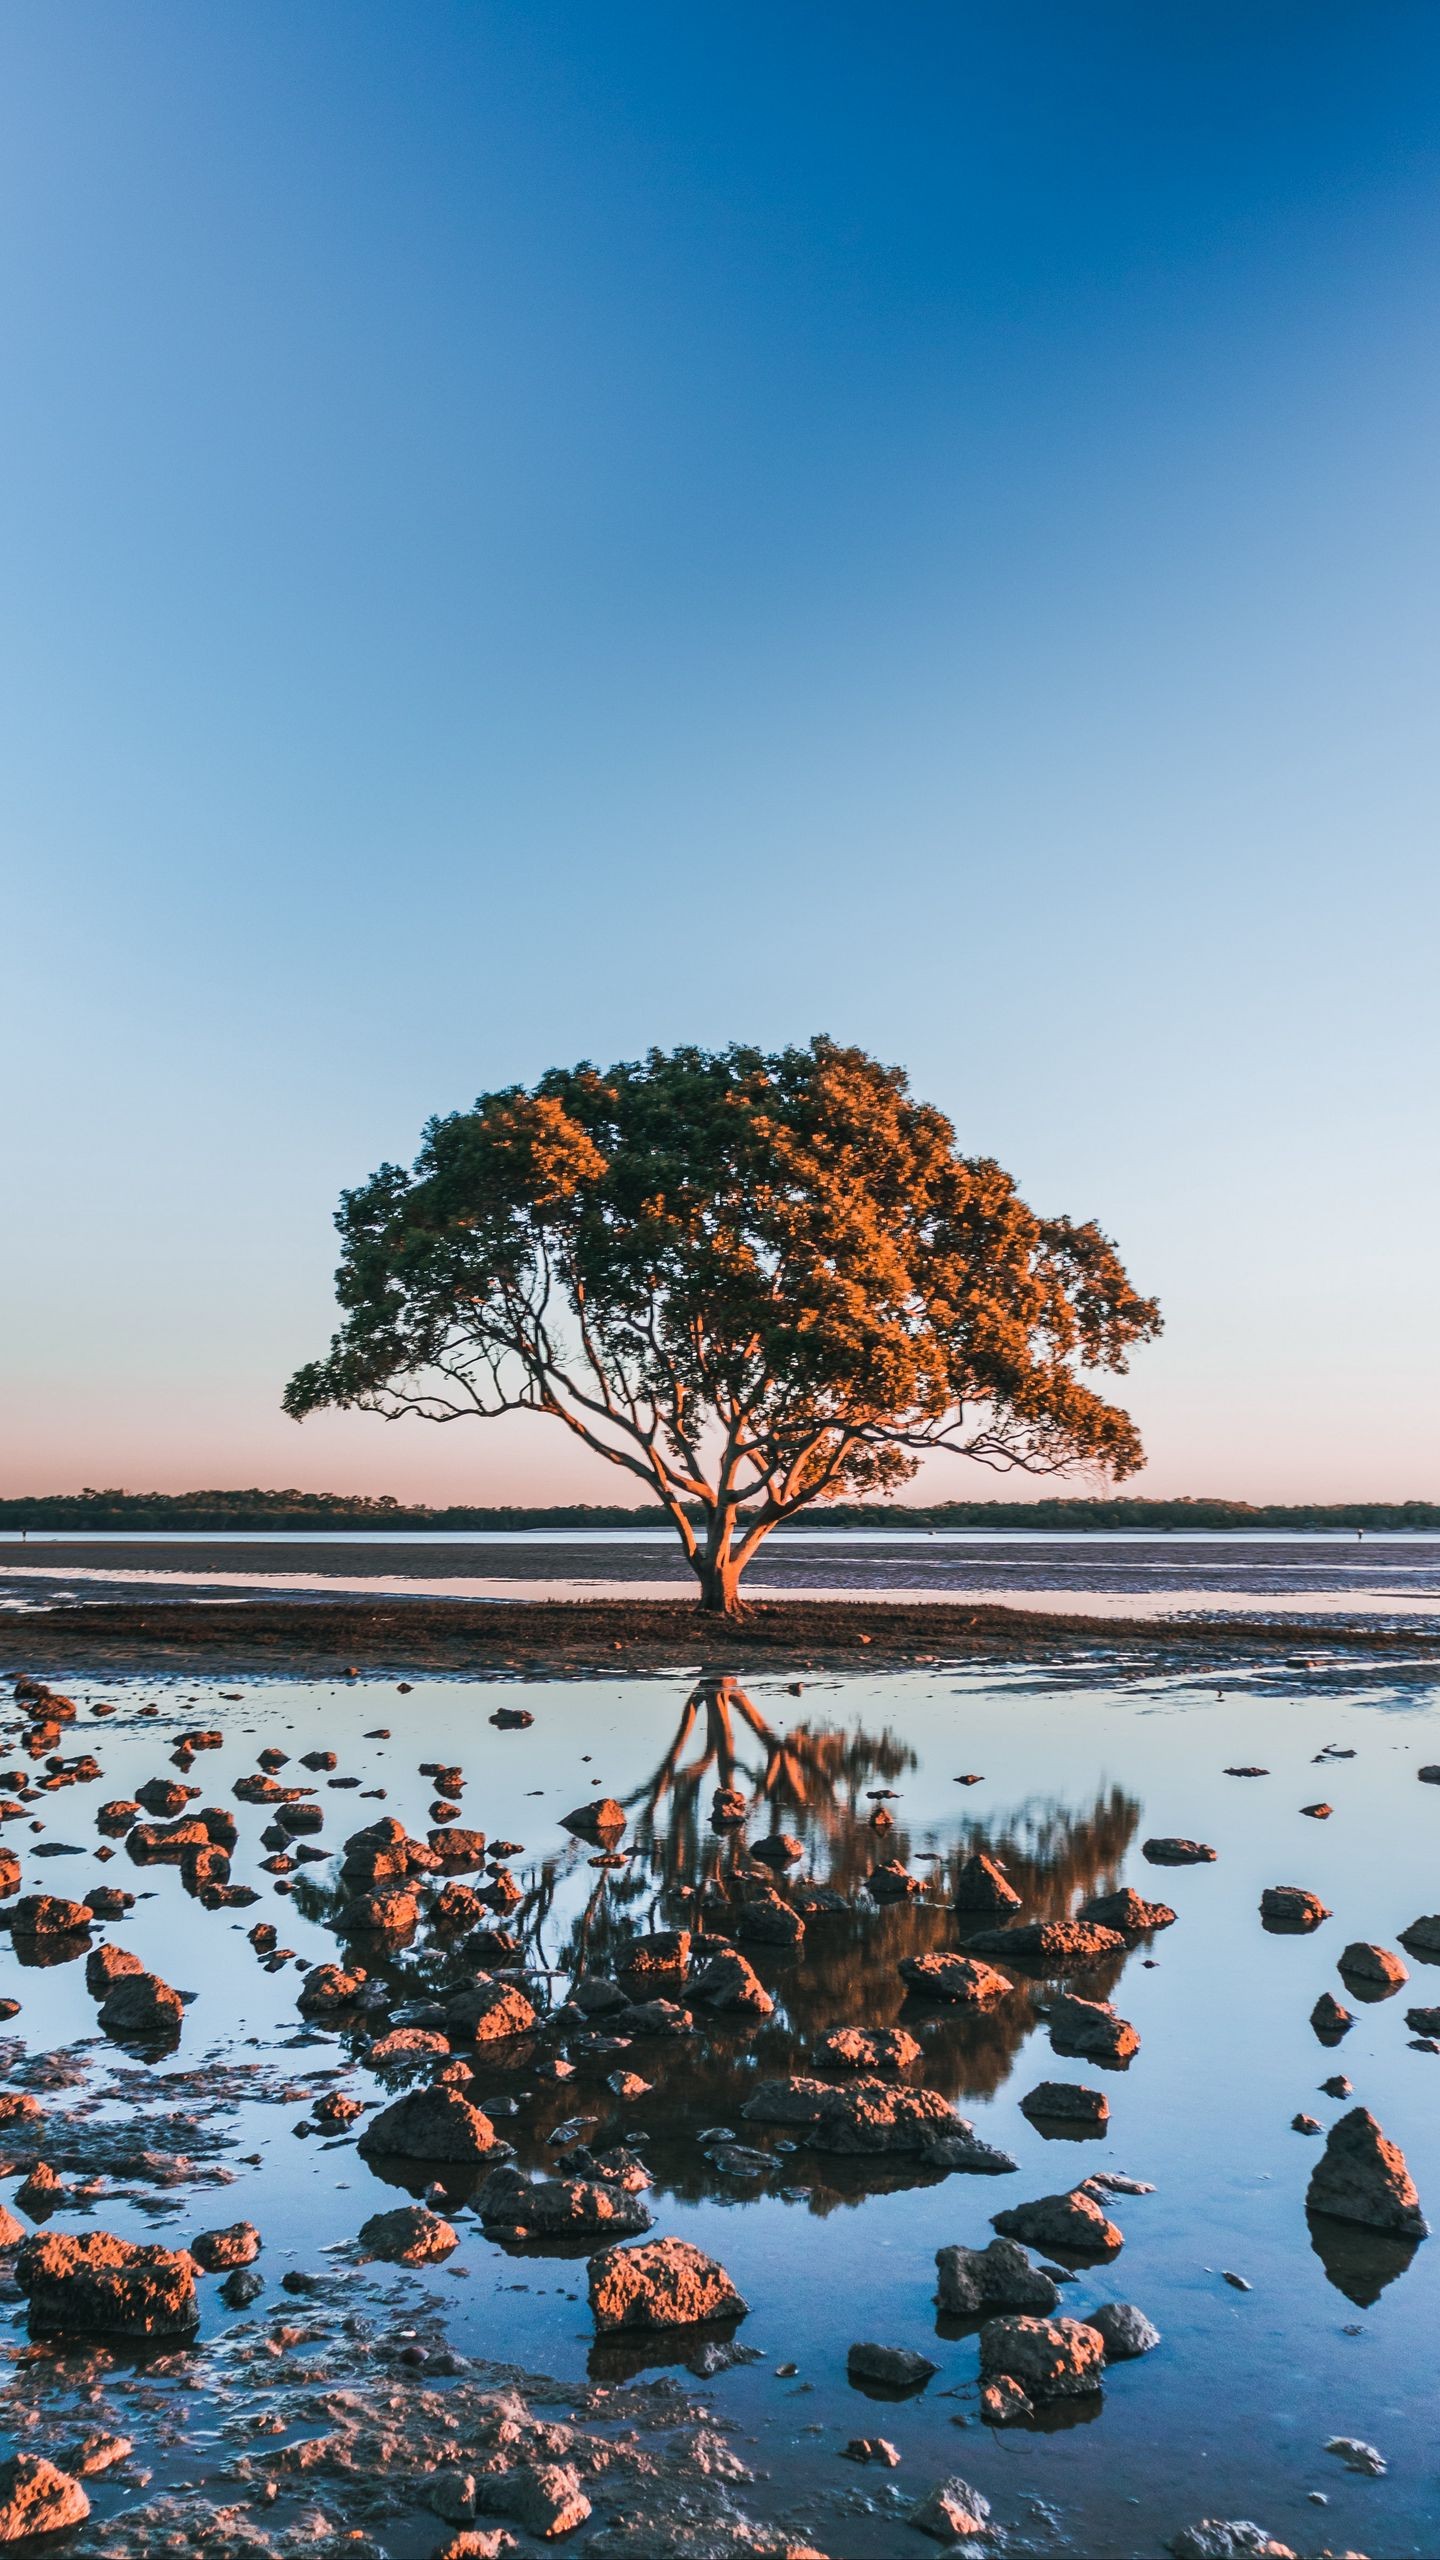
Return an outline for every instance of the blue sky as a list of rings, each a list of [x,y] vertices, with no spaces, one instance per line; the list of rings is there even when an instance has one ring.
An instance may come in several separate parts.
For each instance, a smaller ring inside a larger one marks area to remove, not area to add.
[[[537,1425],[487,1433],[279,1416],[284,1377],[329,1336],[335,1195],[484,1087],[679,1040],[784,1042],[823,1028],[903,1062],[973,1150],[999,1154],[1039,1207],[1099,1216],[1169,1320],[1131,1382],[1153,1461],[1139,1489],[1286,1496],[1440,1494],[1435,950],[1440,16],[1427,5],[946,6],[329,5],[15,2],[0,20],[0,653],[5,1200],[1,1486],[297,1482],[479,1499],[613,1490]]]

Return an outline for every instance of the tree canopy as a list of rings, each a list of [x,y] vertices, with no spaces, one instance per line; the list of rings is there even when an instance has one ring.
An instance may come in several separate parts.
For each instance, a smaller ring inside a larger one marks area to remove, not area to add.
[[[284,1400],[295,1419],[327,1405],[448,1419],[543,1412],[653,1492],[670,1516],[708,1607],[733,1613],[743,1570],[771,1530],[815,1501],[892,1492],[938,1449],[1037,1474],[1085,1464],[1118,1481],[1144,1462],[1136,1426],[1091,1383],[1096,1371],[1124,1372],[1130,1346],[1159,1332],[1158,1306],[1134,1290],[1113,1246],[1095,1224],[1035,1215],[994,1160],[960,1155],[949,1120],[911,1096],[904,1073],[821,1036],[804,1048],[652,1051],[642,1062],[554,1071],[428,1124],[413,1171],[385,1164],[339,1207],[341,1327],[326,1358],[297,1371]]]

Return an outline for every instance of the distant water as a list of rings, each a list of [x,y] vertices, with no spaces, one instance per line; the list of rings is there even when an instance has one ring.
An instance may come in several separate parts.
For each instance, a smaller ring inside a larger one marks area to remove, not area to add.
[[[753,1597],[819,1595],[1010,1603],[1037,1609],[1162,1619],[1188,1614],[1291,1616],[1403,1624],[1440,1619],[1440,1534],[1310,1534],[1223,1532],[1183,1534],[810,1529],[776,1533],[746,1581]],[[694,1587],[674,1539],[659,1526],[653,1530],[223,1533],[111,1532],[0,1538],[0,1607],[24,1610],[65,1598],[78,1602],[155,1594],[238,1599],[258,1591],[295,1600],[346,1593],[464,1599],[670,1596]]]

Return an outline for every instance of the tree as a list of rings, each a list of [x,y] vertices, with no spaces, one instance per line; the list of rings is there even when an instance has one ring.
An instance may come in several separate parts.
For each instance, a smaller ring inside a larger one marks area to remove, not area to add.
[[[283,1401],[296,1420],[325,1405],[449,1419],[543,1412],[658,1497],[699,1580],[704,1609],[736,1615],[742,1574],[768,1533],[815,1501],[894,1490],[934,1451],[958,1451],[990,1467],[1048,1474],[1084,1462],[1118,1480],[1144,1463],[1136,1427],[1082,1373],[1125,1370],[1128,1347],[1159,1332],[1158,1306],[1134,1291],[1112,1245],[1095,1225],[1036,1216],[995,1161],[961,1156],[946,1117],[911,1097],[904,1073],[821,1036],[804,1048],[652,1051],[643,1062],[555,1071],[429,1124],[413,1172],[389,1164],[341,1200],[340,1329],[326,1358],[297,1372]]]

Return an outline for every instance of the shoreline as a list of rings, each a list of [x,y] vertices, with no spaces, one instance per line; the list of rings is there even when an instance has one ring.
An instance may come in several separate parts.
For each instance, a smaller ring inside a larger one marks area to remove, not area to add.
[[[1063,1661],[1080,1645],[1182,1660],[1294,1658],[1314,1648],[1360,1656],[1426,1655],[1440,1662],[1440,1633],[1315,1622],[1201,1618],[1178,1621],[1033,1611],[1001,1605],[810,1598],[756,1601],[734,1625],[704,1620],[690,1600],[462,1601],[415,1600],[86,1603],[18,1613],[7,1619],[0,1657],[6,1677],[24,1670],[110,1671],[223,1670],[338,1677],[351,1670],[465,1672],[482,1678],[661,1670],[831,1664],[927,1667],[991,1659]]]

